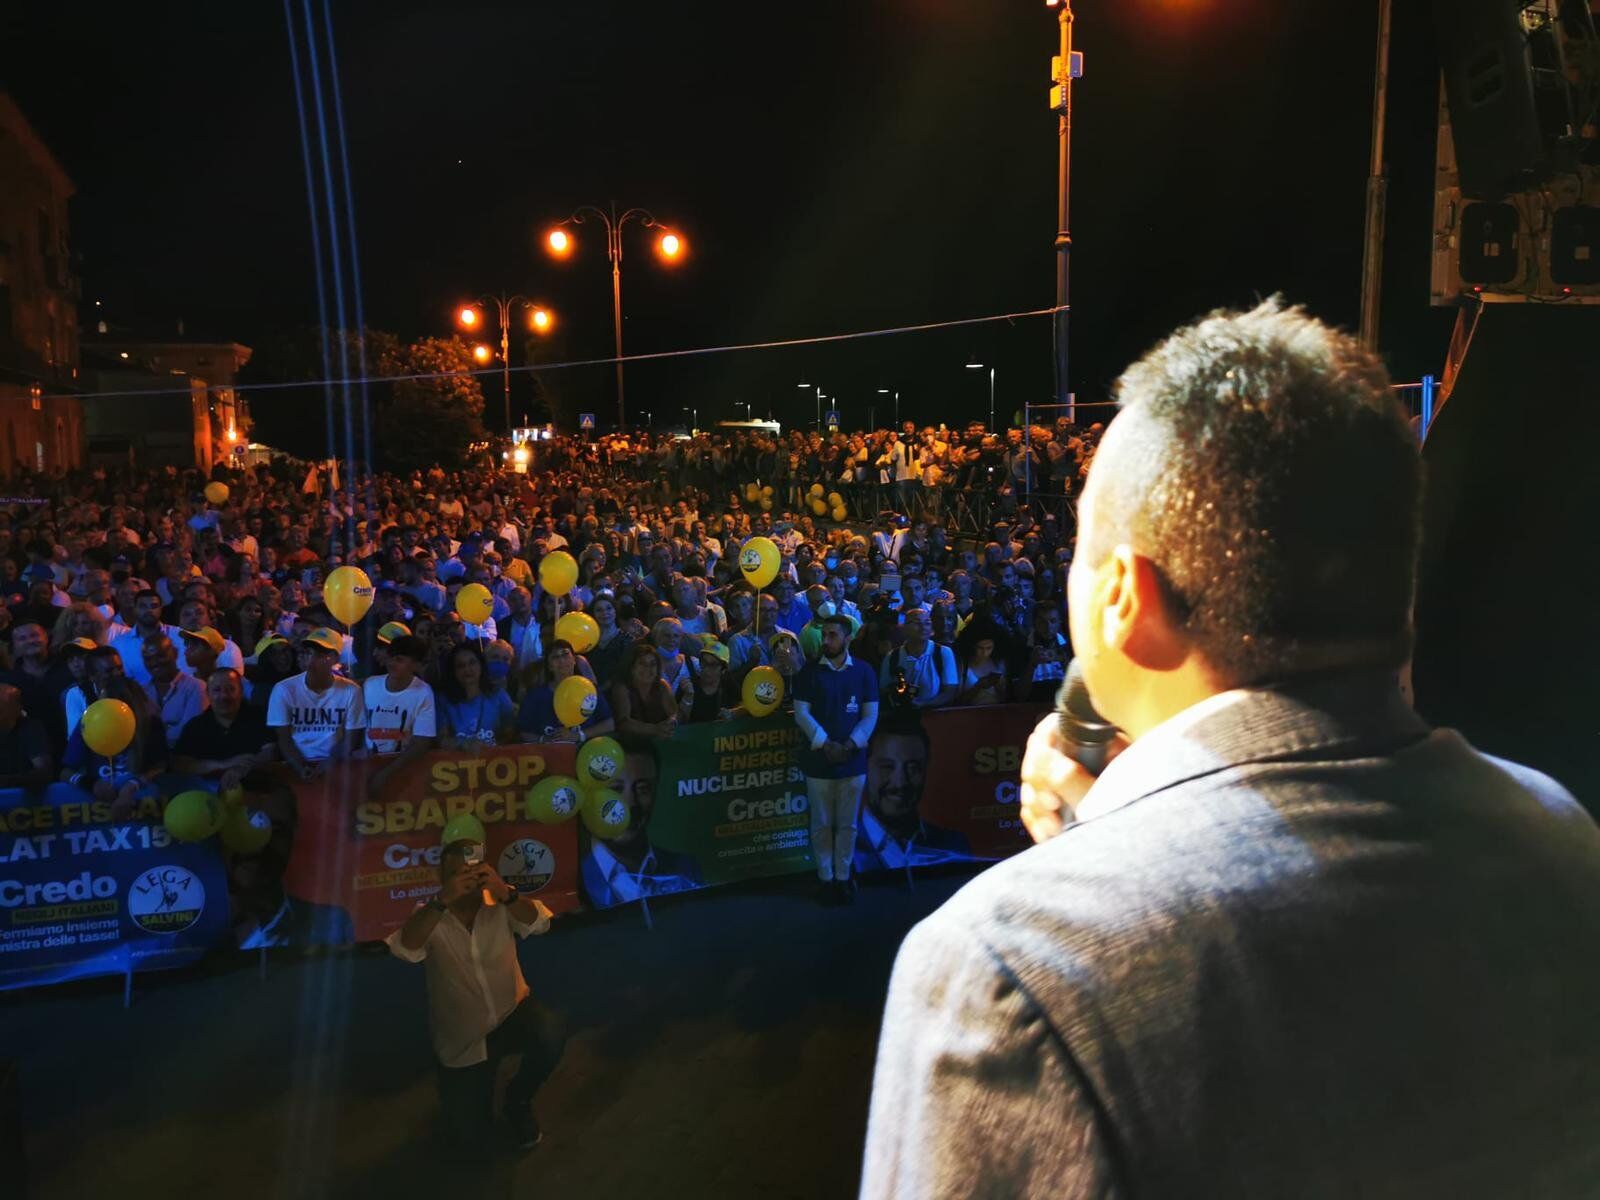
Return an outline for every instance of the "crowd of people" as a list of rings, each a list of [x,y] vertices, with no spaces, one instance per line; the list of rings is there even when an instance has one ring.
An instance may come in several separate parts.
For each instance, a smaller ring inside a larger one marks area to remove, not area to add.
[[[670,737],[678,725],[739,715],[744,676],[766,664],[785,678],[789,712],[798,675],[821,656],[827,620],[837,615],[852,659],[871,671],[886,705],[910,710],[1053,697],[1070,656],[1061,591],[1073,533],[1057,511],[1022,500],[978,538],[954,533],[925,495],[935,462],[960,462],[962,439],[935,431],[774,438],[741,430],[677,440],[642,435],[544,441],[526,473],[495,467],[360,476],[349,490],[330,489],[291,460],[213,471],[94,472],[22,479],[0,523],[0,788],[35,788],[59,781],[90,791],[114,819],[187,780],[282,797],[288,773],[310,780],[344,757],[382,759],[367,777],[376,796],[401,765],[431,747]],[[98,698],[121,699],[137,716],[133,743],[109,761],[87,750],[79,721]],[[338,622],[322,598],[329,571],[358,564],[375,584],[371,610],[351,627]],[[877,453],[903,463],[905,446],[919,444],[920,491],[901,491],[891,474],[855,485],[841,476]],[[745,583],[736,561],[741,544],[768,536],[782,553],[778,578],[759,592]],[[581,728],[556,717],[555,689],[574,673],[594,681],[599,703]],[[814,510],[814,480],[890,506],[862,518]],[[540,586],[536,565],[551,551],[567,550],[579,564],[578,584],[559,598]],[[454,601],[470,582],[493,594],[492,616],[468,625]],[[263,855],[285,857],[292,830],[291,802],[280,799],[272,813],[277,835]],[[593,646],[558,635],[560,618],[581,610],[599,629]],[[1090,446],[1098,431],[1063,429],[1032,446]]]

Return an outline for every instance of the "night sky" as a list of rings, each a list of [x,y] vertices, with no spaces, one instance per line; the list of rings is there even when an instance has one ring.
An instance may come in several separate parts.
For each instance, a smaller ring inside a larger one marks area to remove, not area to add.
[[[657,265],[641,230],[629,230],[624,267],[625,349],[633,352],[793,338],[1038,308],[1052,303],[1056,136],[1046,97],[1057,22],[1041,0],[901,0],[684,6],[585,3],[338,4],[334,18],[367,324],[409,336],[449,332],[453,305],[484,290],[520,290],[555,306],[563,325],[544,354],[578,358],[610,353],[609,273],[592,225],[577,259],[560,266],[542,256],[538,235],[581,202],[645,205],[689,238],[691,261],[668,272]],[[1340,324],[1356,324],[1376,5],[1337,0],[1079,0],[1076,41],[1088,64],[1075,96],[1072,379],[1080,400],[1101,399],[1119,370],[1160,334],[1198,312],[1280,291]],[[0,76],[77,181],[72,238],[82,258],[86,315],[147,332],[187,332],[251,342],[317,320],[317,291],[285,15],[279,4],[146,6],[15,5],[0,25]],[[630,368],[629,405],[665,422],[692,403],[703,422],[742,414],[745,400],[788,421],[809,421],[815,401],[796,392],[802,379],[838,397],[847,425],[860,425],[880,386],[900,389],[902,417],[954,420],[986,415],[987,373],[963,370],[969,355],[996,367],[1001,420],[1025,398],[1050,400],[1049,321],[1040,317],[1007,326],[876,340],[825,349],[741,353]],[[1439,367],[1451,314],[1427,308],[1427,252],[1437,67],[1426,17],[1396,12],[1390,152],[1393,181],[1383,343],[1397,380]],[[610,371],[564,371],[559,384],[608,413]]]

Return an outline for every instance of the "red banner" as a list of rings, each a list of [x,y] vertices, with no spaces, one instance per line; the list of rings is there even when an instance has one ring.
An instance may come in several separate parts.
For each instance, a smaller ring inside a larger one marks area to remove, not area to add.
[[[869,742],[855,861],[857,871],[892,870],[950,862],[999,859],[1021,851],[1031,844],[1019,814],[1019,771],[1026,740],[1045,708],[1034,705],[1002,705],[959,709],[881,711],[878,726]]]
[[[420,902],[437,892],[441,833],[448,819],[470,811],[482,821],[487,835],[484,858],[510,883],[559,912],[577,909],[579,869],[576,821],[550,826],[530,819],[526,795],[537,781],[549,774],[572,775],[575,749],[568,745],[490,747],[480,752],[435,751],[423,755],[390,778],[378,798],[368,797],[367,776],[378,764],[366,759],[341,763],[321,779],[295,784],[299,816],[284,884],[296,904],[318,911],[311,940],[378,941],[403,924]]]

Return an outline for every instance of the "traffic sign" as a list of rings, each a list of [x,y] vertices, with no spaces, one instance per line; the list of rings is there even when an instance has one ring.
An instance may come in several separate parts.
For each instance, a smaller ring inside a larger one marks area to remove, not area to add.
[[[826,424],[830,431],[837,431],[840,426],[840,413],[836,410],[828,410],[825,415]]]
[[[579,416],[579,427],[583,430],[593,430],[595,427],[595,417],[593,413],[581,413]]]

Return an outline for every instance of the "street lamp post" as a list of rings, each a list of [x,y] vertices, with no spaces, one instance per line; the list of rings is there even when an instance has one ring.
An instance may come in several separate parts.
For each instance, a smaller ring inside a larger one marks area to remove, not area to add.
[[[1053,61],[1051,107],[1058,115],[1058,229],[1055,239],[1056,261],[1056,309],[1052,321],[1055,365],[1056,403],[1064,406],[1068,401],[1069,385],[1068,360],[1068,314],[1071,241],[1070,220],[1071,113],[1072,81],[1075,75],[1072,48],[1073,14],[1070,0],[1046,0],[1047,7],[1058,7],[1059,56]]]
[[[644,227],[664,230],[657,242],[658,255],[666,262],[677,262],[684,252],[684,242],[681,236],[666,229],[644,208],[631,208],[618,215],[614,205],[607,211],[592,205],[584,205],[575,210],[564,224],[582,224],[587,213],[599,219],[606,231],[608,257],[612,270],[615,361],[619,427],[626,429],[626,416],[622,351],[622,315],[620,281],[620,265],[622,258],[622,231],[629,221],[635,221]],[[566,258],[572,251],[572,238],[559,226],[547,234],[546,244],[551,253],[560,258]]]
[[[995,431],[995,367],[988,367],[989,375],[989,431],[992,435]],[[966,370],[983,370],[985,365],[974,360],[966,363]]]
[[[512,428],[509,398],[509,330],[512,309],[519,303],[531,309],[530,323],[535,332],[542,334],[548,332],[554,322],[548,310],[519,294],[508,296],[503,293],[497,296],[482,296],[472,305],[465,305],[458,311],[457,322],[464,330],[475,331],[484,319],[478,308],[488,309],[492,307],[496,313],[499,325],[505,427],[508,432]]]

